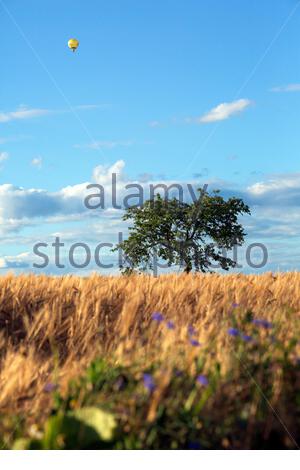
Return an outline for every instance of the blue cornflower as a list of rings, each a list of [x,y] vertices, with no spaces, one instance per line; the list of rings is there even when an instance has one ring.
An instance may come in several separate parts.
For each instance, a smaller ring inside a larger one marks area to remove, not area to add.
[[[196,346],[201,346],[201,343],[198,341],[194,339],[190,339],[190,344],[193,346],[198,347]]]
[[[162,322],[164,320],[164,316],[159,312],[154,312],[152,315],[152,320],[154,320],[158,322]]]
[[[202,449],[201,444],[195,441],[192,441],[188,442],[188,449],[191,450],[200,450]]]
[[[234,336],[235,336],[235,337],[240,335],[240,333],[238,329],[234,328],[229,328],[228,331],[227,331],[229,335]]]
[[[209,382],[206,376],[204,375],[198,375],[196,381],[197,379],[197,382],[204,386],[206,386],[210,383]]]
[[[243,340],[247,342],[253,341],[252,340],[253,338],[249,335],[247,335],[243,334],[242,337]]]
[[[174,322],[170,321],[168,321],[166,325],[168,329],[173,330],[175,329],[175,326]]]
[[[47,385],[46,383],[43,389],[45,391],[43,392],[50,393],[56,390],[57,389],[57,385],[53,383],[47,383]]]
[[[188,328],[188,334],[191,336],[195,336],[197,333],[195,329],[194,330],[193,326],[190,325]]]
[[[152,375],[148,373],[144,373],[143,376],[143,380],[145,388],[147,388],[151,393],[156,388]]]
[[[261,326],[266,329],[272,328],[273,326],[274,325],[270,322],[266,320],[262,319],[255,319],[251,321],[253,322],[252,323],[256,325],[257,326]]]
[[[239,304],[238,303],[234,303],[233,302],[232,307],[235,308],[239,307]]]

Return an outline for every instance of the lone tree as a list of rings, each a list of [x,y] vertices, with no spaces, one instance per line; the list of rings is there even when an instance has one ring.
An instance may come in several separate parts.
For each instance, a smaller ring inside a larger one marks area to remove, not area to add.
[[[180,265],[187,274],[193,269],[203,272],[209,272],[216,263],[223,269],[227,270],[238,263],[227,256],[227,251],[235,246],[241,246],[244,241],[245,233],[242,226],[238,221],[238,216],[243,213],[250,214],[250,209],[241,199],[232,197],[227,200],[220,196],[218,190],[208,194],[205,189],[197,189],[200,194],[198,200],[189,204],[182,202],[175,198],[171,199],[163,198],[159,195],[152,199],[147,201],[141,206],[128,208],[122,220],[132,220],[133,224],[129,229],[129,238],[121,242],[114,250],[121,249],[125,255],[127,267],[120,266],[124,273],[130,273],[136,270],[143,271],[154,268],[158,260],[164,260],[167,266]]]

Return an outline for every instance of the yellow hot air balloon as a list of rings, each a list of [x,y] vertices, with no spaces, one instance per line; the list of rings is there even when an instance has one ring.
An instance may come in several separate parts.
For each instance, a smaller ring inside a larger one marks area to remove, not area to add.
[[[79,41],[77,39],[73,38],[71,38],[68,42],[68,47],[74,52],[75,52],[79,45]]]

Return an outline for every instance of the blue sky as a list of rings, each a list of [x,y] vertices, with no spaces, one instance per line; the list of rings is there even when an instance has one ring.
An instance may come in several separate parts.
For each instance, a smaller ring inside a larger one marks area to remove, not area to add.
[[[253,216],[246,222],[250,240],[267,244],[271,255],[266,269],[299,269],[298,235],[300,226],[299,119],[300,91],[300,8],[295,0],[267,0],[243,2],[239,0],[121,1],[27,0],[26,5],[20,0],[0,0],[1,59],[0,90],[0,217],[1,227],[0,254],[0,273],[19,266],[19,271],[31,269],[33,244],[39,240],[51,241],[57,233],[68,244],[86,240],[92,245],[113,238],[122,225],[121,215],[108,210],[96,215],[82,211],[86,184],[100,180],[109,186],[111,167],[120,171],[120,194],[127,182],[141,180],[146,185],[151,181],[170,181],[208,183],[210,188],[219,187],[229,194],[239,194],[251,203]],[[81,44],[74,55],[67,47],[69,37],[76,37]],[[55,267],[50,266],[48,272],[56,272]]]

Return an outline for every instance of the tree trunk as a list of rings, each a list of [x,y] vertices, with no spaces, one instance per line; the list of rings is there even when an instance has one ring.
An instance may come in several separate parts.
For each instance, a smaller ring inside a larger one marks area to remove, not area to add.
[[[184,271],[187,275],[188,274],[192,271],[192,264],[190,260],[188,260],[187,262],[186,260],[186,265]]]

